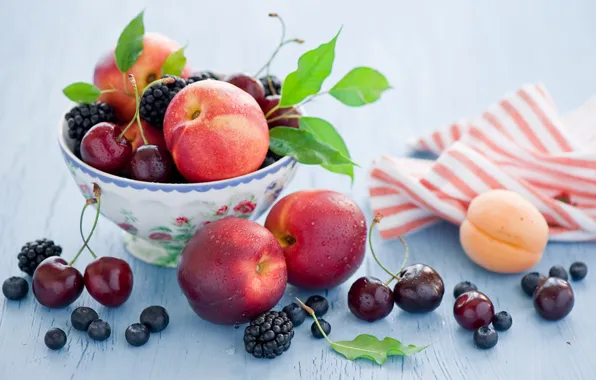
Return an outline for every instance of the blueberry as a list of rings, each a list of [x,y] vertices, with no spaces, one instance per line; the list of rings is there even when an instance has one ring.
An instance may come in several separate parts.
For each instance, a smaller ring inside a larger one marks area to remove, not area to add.
[[[5,297],[10,300],[20,300],[24,298],[28,294],[29,288],[28,282],[24,279],[20,277],[13,276],[5,280],[2,286],[2,291]]]
[[[320,317],[326,314],[329,308],[329,304],[327,300],[322,296],[318,295],[314,295],[314,296],[309,297],[305,303],[308,306],[314,310],[316,317]]]
[[[316,322],[313,322],[311,326],[311,332],[314,337],[318,339],[321,339],[325,337],[323,335],[316,324]],[[329,335],[331,331],[331,326],[328,322],[323,319],[318,319],[319,323],[326,335]]]
[[[169,322],[169,316],[165,308],[158,306],[154,305],[144,309],[140,316],[140,322],[148,328],[151,333],[159,332],[163,330],[168,326]]]
[[[91,308],[87,307],[78,307],[71,313],[71,323],[74,328],[81,331],[87,331],[91,323],[99,318],[97,312]]]
[[[572,280],[577,281],[581,280],[586,277],[588,270],[587,266],[585,263],[581,262],[575,262],[570,266],[569,273],[571,276]]]
[[[492,323],[495,330],[500,331],[505,331],[509,329],[512,325],[512,319],[511,315],[507,312],[506,311],[502,311],[500,312],[499,312],[494,315]]]
[[[555,277],[568,281],[568,275],[566,269],[561,266],[554,266],[550,268],[549,273],[549,277]]]
[[[537,272],[532,272],[527,274],[522,278],[521,282],[521,286],[523,290],[528,296],[532,297],[534,292],[538,285],[541,280],[547,280],[545,276]]]
[[[294,327],[301,325],[305,320],[308,315],[306,311],[296,303],[291,303],[283,308],[282,311],[285,312],[290,319]]]
[[[468,281],[464,281],[459,283],[454,287],[453,294],[455,299],[456,298],[457,298],[462,294],[469,291],[474,290],[478,290],[475,284],[472,283]]]
[[[488,349],[493,348],[497,344],[498,340],[498,335],[496,331],[492,328],[488,326],[483,326],[474,332],[474,339],[475,345],[479,348],[484,349]]]
[[[111,328],[109,324],[101,319],[97,319],[92,322],[89,326],[87,331],[90,338],[97,341],[101,341],[105,340],[110,337],[111,333]]]
[[[65,346],[67,340],[66,333],[62,329],[56,328],[52,328],[47,331],[44,337],[44,342],[47,347],[53,350],[58,350]]]
[[[125,332],[125,338],[129,344],[136,347],[141,346],[148,342],[150,335],[149,329],[144,325],[140,323],[134,323],[127,328]]]

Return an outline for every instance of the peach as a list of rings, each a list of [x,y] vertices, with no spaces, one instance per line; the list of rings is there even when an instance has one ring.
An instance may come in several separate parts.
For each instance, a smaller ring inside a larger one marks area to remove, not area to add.
[[[228,217],[208,224],[198,231],[189,241],[182,253],[181,261],[178,268],[178,281],[181,288],[193,310],[202,318],[213,323],[231,325],[247,322],[274,307],[283,295],[287,281],[286,265],[281,247],[273,235],[262,226],[254,222],[239,218]]]
[[[288,270],[288,283],[302,288],[317,290],[334,287],[346,281],[360,266],[364,258],[367,229],[364,215],[356,203],[344,194],[327,190],[306,190],[293,193],[280,200],[271,210],[266,219],[265,226],[278,240],[283,248]]]
[[[222,81],[206,80],[188,85],[178,92],[169,105],[164,118],[164,134],[167,146],[171,153],[179,171],[189,182],[200,182],[221,180],[240,176],[257,170],[263,162],[267,153],[269,144],[269,134],[267,122],[258,104],[248,93],[233,85]]]
[[[159,147],[165,150],[167,149],[163,133],[160,129],[154,127],[145,121],[141,119],[141,124],[146,139],[149,144],[157,145]],[[125,138],[131,143],[133,152],[137,150],[141,146],[145,144],[143,140],[139,129],[138,122],[135,121],[125,133]],[[123,130],[127,125],[127,124],[118,126]]]
[[[460,227],[460,240],[463,248],[470,259],[487,270],[500,273],[517,273],[527,271],[540,261],[548,239],[548,226],[546,220],[536,207],[517,193],[506,190],[492,190],[478,196],[470,203],[465,220]]]
[[[120,72],[115,62],[114,48],[101,58],[96,65],[94,75],[94,84],[102,90],[116,89],[116,92],[108,92],[101,95],[100,100],[114,107],[116,114],[120,121],[130,121],[135,113],[136,106],[133,88],[126,76]],[[179,49],[178,43],[158,33],[146,33],[143,40],[144,46],[143,51],[134,65],[126,74],[134,74],[140,92],[152,81],[161,77],[161,69],[164,62],[171,53]],[[190,75],[190,68],[186,66],[181,76],[186,77]]]

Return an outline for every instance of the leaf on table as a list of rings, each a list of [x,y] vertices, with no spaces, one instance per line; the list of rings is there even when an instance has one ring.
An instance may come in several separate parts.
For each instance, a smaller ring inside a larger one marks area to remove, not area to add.
[[[184,54],[185,47],[183,47],[178,50],[172,53],[167,57],[162,66],[162,75],[169,75],[180,76],[186,64],[187,60]]]
[[[142,11],[126,26],[120,35],[115,50],[115,57],[116,63],[120,71],[124,73],[131,69],[136,62],[143,51],[144,46],[143,41],[145,31],[143,19],[144,11]]]
[[[301,130],[305,130],[310,132],[320,141],[327,144],[338,151],[346,157],[351,158],[347,147],[343,139],[334,126],[325,120],[313,117],[301,117],[299,120],[299,126]],[[330,165],[324,164],[323,167],[328,170],[335,173],[348,175],[353,183],[354,177],[354,169],[352,164],[348,164]]]
[[[387,80],[380,72],[368,67],[357,67],[352,70],[341,79],[329,92],[329,94],[344,104],[353,107],[361,106],[375,102],[379,99],[382,93],[390,88]]]
[[[78,103],[83,103],[90,104],[94,102],[98,99],[101,94],[101,90],[92,84],[84,82],[77,82],[69,85],[63,89],[63,93],[71,100]]]
[[[284,156],[292,156],[299,162],[311,165],[339,165],[346,164],[355,165],[350,159],[331,146],[317,139],[314,134],[309,131],[288,127],[276,127],[270,130],[270,148],[274,153]]]
[[[366,334],[361,334],[351,341],[344,341],[330,342],[332,348],[337,352],[341,354],[351,361],[360,358],[367,359],[375,362],[380,365],[384,364],[389,356],[409,356],[424,350],[427,346],[418,347],[413,345],[405,345],[393,338],[387,337],[380,341],[374,336]]]
[[[296,70],[288,75],[283,83],[281,92],[280,107],[285,107],[298,104],[307,97],[311,95],[317,94],[320,90],[325,79],[330,75],[335,57],[335,49],[336,41],[341,31],[341,28],[332,40],[319,46],[312,50],[308,51],[301,56],[298,61],[298,66]]]

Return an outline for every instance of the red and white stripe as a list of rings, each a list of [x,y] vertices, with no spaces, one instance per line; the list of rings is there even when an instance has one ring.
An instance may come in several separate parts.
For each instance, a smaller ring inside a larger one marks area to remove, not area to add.
[[[525,86],[501,99],[476,118],[459,121],[420,138],[414,144],[415,149],[433,152],[439,155],[437,161],[383,156],[373,163],[369,177],[369,192],[373,211],[385,216],[379,226],[383,238],[388,239],[419,230],[443,220],[458,224],[464,220],[469,202],[478,195],[491,189],[507,189],[517,192],[537,207],[549,223],[551,240],[566,241],[596,240],[596,146],[593,142],[596,128],[596,101],[574,113],[575,117],[561,118],[550,95],[541,84]],[[594,129],[587,128],[588,120],[594,120]],[[571,124],[583,125],[575,130]],[[569,198],[569,203],[562,201],[562,197]],[[582,123],[576,122],[581,114]]]

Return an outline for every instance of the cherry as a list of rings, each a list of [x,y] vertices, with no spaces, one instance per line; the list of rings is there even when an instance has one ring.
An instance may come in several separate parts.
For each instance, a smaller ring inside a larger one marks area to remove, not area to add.
[[[248,74],[242,73],[235,73],[228,76],[223,80],[243,90],[252,96],[255,100],[260,101],[265,98],[265,89],[262,83],[256,78]]]
[[[353,283],[348,293],[348,306],[350,311],[358,318],[370,322],[385,318],[393,310],[394,304],[394,296],[392,290],[384,283],[380,280],[374,277],[361,277]]]
[[[149,182],[155,182],[166,183],[171,179],[173,163],[169,153],[156,145],[143,145],[136,150],[133,155],[129,165],[129,174],[132,179]]]
[[[433,311],[440,305],[444,294],[444,284],[442,279],[438,273],[432,268],[423,264],[415,264],[405,267],[398,275],[399,279],[394,288],[394,296],[396,305],[405,311],[413,313],[421,313]]]
[[[484,326],[488,326],[492,322],[494,315],[494,308],[490,299],[484,294],[478,291],[469,291],[462,294],[456,299],[453,310],[454,316],[459,325],[466,329],[474,331]]]
[[[59,308],[67,306],[76,300],[82,293],[84,286],[84,282],[83,277],[77,269],[69,265],[63,258],[56,256],[52,256],[42,261],[35,271],[33,276],[32,287],[33,293],[40,304],[50,308]]]
[[[128,263],[123,260],[113,257],[102,257],[95,260],[86,267],[84,274],[84,285],[91,296],[101,304],[108,307],[117,307],[124,303],[129,297],[132,291],[133,285],[133,276],[132,271]]]
[[[541,283],[536,289],[533,295],[533,302],[536,310],[541,317],[547,320],[558,320],[563,318],[569,314],[573,308],[574,304],[574,293],[569,283],[561,278],[551,277]]]
[[[132,146],[122,135],[120,130],[115,124],[107,122],[102,122],[92,127],[84,136],[81,142],[81,157],[84,162],[95,168],[105,172],[114,174],[120,171],[129,161],[132,155]]]
[[[271,112],[279,103],[281,98],[280,95],[273,95],[265,98],[259,102],[259,104],[264,114],[267,115],[268,124],[270,129],[279,126],[284,126],[288,127],[299,128],[299,118],[291,116],[301,116],[302,114],[299,110],[294,107],[278,108]]]

